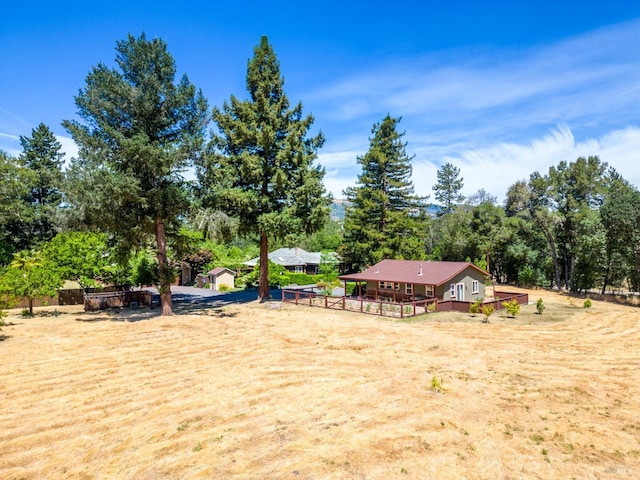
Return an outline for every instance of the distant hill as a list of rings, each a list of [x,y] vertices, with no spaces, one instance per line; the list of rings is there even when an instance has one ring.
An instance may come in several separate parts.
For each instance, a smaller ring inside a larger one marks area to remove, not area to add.
[[[335,221],[343,221],[345,216],[345,209],[348,203],[347,199],[334,199],[331,205],[330,218]],[[427,215],[433,217],[437,216],[441,209],[441,207],[437,205],[433,204],[427,204],[425,208]]]

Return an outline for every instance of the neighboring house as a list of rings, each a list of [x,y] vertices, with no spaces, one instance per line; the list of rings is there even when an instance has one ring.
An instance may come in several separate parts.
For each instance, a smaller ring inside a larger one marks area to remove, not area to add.
[[[338,278],[345,281],[353,281],[357,283],[355,294],[376,300],[381,299],[397,302],[435,298],[442,300],[455,300],[471,302],[478,298],[485,298],[485,279],[491,274],[468,262],[390,260],[383,260],[362,272],[354,274],[342,275]]]
[[[271,262],[284,267],[289,271],[296,273],[318,274],[322,258],[322,252],[308,252],[300,248],[281,248],[267,254]],[[253,268],[259,263],[259,256],[243,264]],[[335,260],[335,264],[339,266],[339,256],[335,253],[328,254]]]
[[[233,271],[227,268],[222,267],[218,267],[211,270],[207,273],[205,278],[211,289],[216,290],[220,290],[221,287],[226,287],[230,289],[234,289],[234,279],[236,275]]]

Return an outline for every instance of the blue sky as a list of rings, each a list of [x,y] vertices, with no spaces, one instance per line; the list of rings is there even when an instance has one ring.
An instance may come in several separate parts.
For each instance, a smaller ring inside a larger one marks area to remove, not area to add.
[[[610,0],[501,2],[381,1],[267,1],[257,2],[145,2],[31,2],[20,7],[16,2],[0,7],[0,148],[16,156],[20,152],[19,135],[27,136],[42,121],[58,136],[69,156],[77,154],[73,143],[59,123],[76,117],[74,98],[92,67],[100,62],[113,66],[116,42],[131,34],[165,39],[181,74],[185,72],[196,86],[202,89],[211,106],[220,105],[232,94],[245,98],[246,64],[262,34],[267,35],[279,58],[287,94],[292,102],[302,101],[305,112],[316,116],[312,134],[321,129],[327,140],[318,161],[328,169],[324,184],[337,198],[348,185],[354,185],[360,171],[355,159],[366,152],[372,126],[386,115],[401,116],[408,154],[414,155],[413,176],[417,193],[431,195],[438,167],[448,161],[460,168],[466,196],[482,188],[502,200],[509,186],[536,171],[544,172],[562,160],[573,161],[579,156],[598,155],[635,185],[640,187],[640,2]]]

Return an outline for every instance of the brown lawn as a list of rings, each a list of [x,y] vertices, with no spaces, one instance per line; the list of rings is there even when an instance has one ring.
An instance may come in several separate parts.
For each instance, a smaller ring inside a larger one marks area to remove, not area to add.
[[[594,301],[591,309],[583,309],[581,300],[544,292],[531,292],[531,299],[544,298],[547,308],[542,316],[535,315],[535,305],[526,306],[515,321],[495,313],[487,325],[467,314],[435,314],[407,323],[373,316],[289,305],[279,308],[255,303],[216,310],[183,312],[172,318],[155,317],[158,311],[87,313],[68,307],[57,316],[22,318],[14,312],[1,333],[2,374],[0,388],[0,478],[5,479],[468,479],[640,479],[640,309]],[[434,376],[443,383],[443,394],[431,389]]]

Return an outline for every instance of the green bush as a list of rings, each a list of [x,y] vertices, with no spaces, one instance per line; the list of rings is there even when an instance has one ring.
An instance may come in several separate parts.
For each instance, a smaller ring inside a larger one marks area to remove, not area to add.
[[[542,298],[540,298],[536,303],[536,309],[538,314],[541,315],[545,309],[546,308],[543,302]]]
[[[502,302],[501,304],[505,309],[507,311],[508,315],[512,317],[516,317],[520,310],[520,304],[516,301],[518,300],[512,299],[514,300]]]
[[[479,298],[477,298],[474,302],[469,305],[469,313],[473,315],[477,314],[481,311],[482,307],[483,299]]]
[[[592,301],[588,298],[584,301],[583,306],[585,308],[591,308],[592,306]]]
[[[317,276],[313,276],[305,273],[286,273],[290,280],[290,284],[301,285],[309,285],[317,283]]]
[[[221,292],[226,292],[232,290],[230,289],[232,288],[225,284],[221,285],[220,285],[218,289]]]

